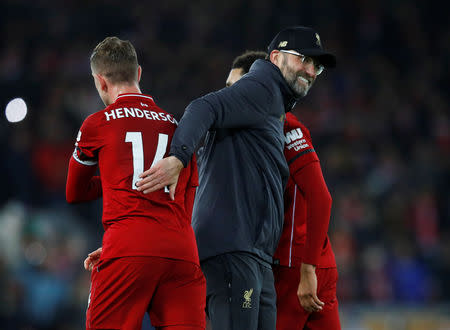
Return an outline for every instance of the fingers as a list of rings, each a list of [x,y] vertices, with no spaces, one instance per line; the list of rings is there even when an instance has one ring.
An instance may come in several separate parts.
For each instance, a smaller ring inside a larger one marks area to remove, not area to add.
[[[99,258],[97,258],[87,257],[84,261],[84,266],[85,270],[90,271],[98,264],[99,260]]]
[[[145,171],[139,175],[140,178],[144,178],[150,176],[156,171],[156,167],[151,167],[151,168]]]
[[[142,189],[138,189],[138,191],[142,191],[145,194],[147,194],[164,188],[166,185],[162,183],[159,183],[155,185],[148,185],[142,186]]]
[[[84,266],[85,270],[91,270],[90,267],[90,257],[87,257],[84,261]]]
[[[171,186],[177,183],[178,177],[180,173],[183,168],[183,163],[177,158],[173,156],[169,156],[160,160],[148,170],[144,172],[140,175],[141,180],[136,183],[137,190],[146,194],[162,189],[167,186]],[[170,195],[171,198],[174,198],[174,190]]]
[[[101,247],[96,250],[88,254],[88,257],[95,258],[99,258],[101,254],[102,250],[102,247]]]
[[[310,303],[309,305],[312,310],[313,311],[318,312],[316,311],[321,311],[324,305],[324,303],[318,299],[319,298],[315,295],[312,295],[310,298]]]
[[[314,295],[310,294],[306,295],[304,295],[300,297],[299,296],[300,303],[305,310],[309,312],[317,312],[322,310],[324,305],[324,303],[318,299],[318,297]]]
[[[151,169],[145,172],[144,172],[139,176],[144,178],[136,183],[137,189],[137,190],[142,192],[145,194],[159,190],[170,184],[169,180],[166,179],[163,173],[157,172]],[[147,173],[150,173],[146,176],[143,176]]]
[[[175,200],[175,193],[177,184],[176,183],[169,186],[169,195],[171,199],[171,200]]]
[[[326,304],[320,300],[315,294],[313,297],[313,301],[316,302],[314,303],[321,307],[322,307]]]
[[[146,194],[165,188],[167,186],[171,186],[175,184],[171,184],[169,180],[163,180],[160,176],[156,176],[156,174],[153,174],[153,176],[149,176],[144,178],[136,183],[137,189],[137,190]]]
[[[317,312],[322,310],[325,304],[317,297],[316,293],[308,292],[304,292],[298,291],[297,294],[301,305],[306,311],[311,312]]]
[[[93,267],[98,263],[98,259],[94,259],[90,257],[87,257],[84,261],[84,266],[85,270],[90,271],[92,271]]]
[[[93,268],[98,262],[101,255],[102,249],[102,247],[101,247],[96,250],[88,254],[88,256],[84,261],[84,268],[89,271],[91,271]]]
[[[165,185],[160,182],[160,178],[153,176],[149,176],[145,177],[136,183],[137,189],[137,190],[142,192],[146,194],[147,193],[155,191],[165,186]]]
[[[156,187],[161,185],[161,180],[160,176],[158,176],[156,172],[157,170],[157,166],[155,166],[140,174],[139,177],[142,179],[136,183],[137,190],[142,192],[145,194],[159,189],[161,188],[156,188]]]

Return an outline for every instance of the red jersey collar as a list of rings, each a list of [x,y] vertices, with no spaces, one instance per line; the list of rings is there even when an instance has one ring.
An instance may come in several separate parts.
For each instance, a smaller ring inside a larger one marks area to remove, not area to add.
[[[117,98],[115,102],[122,102],[126,100],[128,101],[131,98],[141,99],[143,102],[144,100],[148,102],[150,101],[154,104],[154,98],[148,95],[136,93],[126,93],[124,94],[120,94]]]

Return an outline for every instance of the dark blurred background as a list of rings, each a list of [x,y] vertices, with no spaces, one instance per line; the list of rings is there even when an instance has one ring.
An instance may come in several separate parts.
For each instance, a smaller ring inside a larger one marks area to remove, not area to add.
[[[89,55],[98,42],[111,35],[130,40],[135,45],[143,71],[141,89],[154,97],[158,105],[180,118],[189,101],[206,93],[223,87],[233,59],[247,49],[263,50],[279,30],[290,25],[309,25],[319,31],[324,46],[338,56],[338,68],[322,73],[309,95],[298,104],[294,112],[310,129],[333,200],[330,236],[337,260],[340,277],[338,288],[343,329],[450,329],[450,302],[449,85],[450,31],[447,11],[432,1],[350,1],[229,0],[225,1],[116,1],[48,1],[3,0],[0,5],[0,154],[0,329],[83,329],[89,289],[89,275],[81,266],[87,253],[101,245],[101,201],[76,206],[66,205],[64,192],[67,167],[77,132],[84,118],[103,107],[90,74]],[[28,107],[28,115],[21,122],[9,123],[3,111],[10,99],[22,97]]]

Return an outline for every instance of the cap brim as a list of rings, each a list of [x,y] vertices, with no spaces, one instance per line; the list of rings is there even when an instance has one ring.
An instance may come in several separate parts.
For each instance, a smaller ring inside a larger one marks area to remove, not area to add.
[[[313,49],[306,49],[296,50],[300,53],[307,56],[313,57],[318,59],[322,65],[323,65],[327,68],[334,68],[336,65],[336,57],[332,54],[316,48],[311,48]]]

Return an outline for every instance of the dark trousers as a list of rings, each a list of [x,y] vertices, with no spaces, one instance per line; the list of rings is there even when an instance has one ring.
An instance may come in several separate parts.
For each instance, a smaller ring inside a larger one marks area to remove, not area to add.
[[[244,252],[236,252],[221,255],[208,259],[201,263],[201,267],[206,279],[207,287],[206,308],[213,330],[275,330],[276,324],[276,295],[272,270],[269,265]]]

